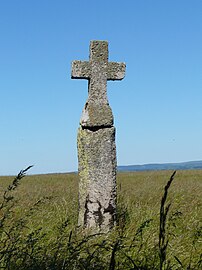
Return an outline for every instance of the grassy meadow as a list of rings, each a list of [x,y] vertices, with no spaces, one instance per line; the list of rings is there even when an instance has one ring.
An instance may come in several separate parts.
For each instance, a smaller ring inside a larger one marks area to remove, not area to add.
[[[118,197],[117,226],[107,235],[97,235],[87,234],[77,227],[78,199],[78,174],[54,174],[26,176],[18,181],[15,187],[8,189],[5,196],[5,191],[12,182],[15,177],[0,177],[0,235],[1,239],[0,248],[0,269],[107,269],[190,269],[202,269],[202,188],[202,170],[178,171],[169,189],[165,204],[164,244],[159,247],[159,214],[162,197],[164,193],[164,188],[172,173],[171,171],[117,173],[117,191]],[[168,213],[165,208],[171,204]]]

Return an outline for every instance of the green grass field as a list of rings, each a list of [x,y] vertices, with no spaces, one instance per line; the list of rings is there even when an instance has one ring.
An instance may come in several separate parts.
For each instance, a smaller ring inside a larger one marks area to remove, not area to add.
[[[1,227],[1,234],[0,269],[39,269],[143,269],[159,269],[158,247],[159,231],[159,211],[164,188],[172,173],[171,171],[119,173],[117,177],[118,223],[116,228],[107,236],[96,236],[92,238],[87,236],[80,230],[76,229],[78,208],[78,174],[58,174],[26,176],[20,181],[20,185],[11,193],[13,197],[0,212],[1,218],[6,214],[5,221]],[[202,171],[196,170],[194,171],[178,171],[169,190],[167,202],[171,204],[166,223],[166,237],[169,241],[166,250],[166,260],[162,269],[201,269],[202,252],[202,198]],[[0,177],[0,197],[3,201],[4,191],[12,181],[14,177]]]

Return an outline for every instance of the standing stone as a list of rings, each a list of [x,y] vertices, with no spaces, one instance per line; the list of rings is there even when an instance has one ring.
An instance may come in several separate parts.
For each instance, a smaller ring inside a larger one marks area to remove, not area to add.
[[[116,216],[116,158],[115,135],[115,129],[113,126],[113,118],[112,111],[109,105],[107,97],[107,80],[123,80],[125,73],[125,63],[108,62],[108,41],[91,41],[90,46],[90,61],[72,61],[72,79],[88,79],[88,98],[83,110],[78,131],[78,139],[77,143],[78,149],[79,175],[79,213],[78,224],[83,227],[104,231],[108,231],[115,224]]]

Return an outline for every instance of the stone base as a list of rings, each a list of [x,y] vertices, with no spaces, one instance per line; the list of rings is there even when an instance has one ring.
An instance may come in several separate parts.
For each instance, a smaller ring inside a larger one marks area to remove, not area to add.
[[[78,131],[78,150],[79,172],[79,215],[78,224],[83,227],[92,229],[96,227],[96,230],[107,231],[115,224],[116,210],[116,159],[115,136],[115,128],[113,127],[98,129],[83,129],[80,127]]]

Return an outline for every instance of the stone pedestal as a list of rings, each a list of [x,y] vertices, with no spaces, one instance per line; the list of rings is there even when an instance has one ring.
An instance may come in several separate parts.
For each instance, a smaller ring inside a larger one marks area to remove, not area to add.
[[[103,231],[107,231],[115,224],[116,210],[116,160],[115,137],[115,128],[113,127],[97,129],[83,129],[81,126],[78,131],[78,149],[79,171],[79,219],[78,221],[79,225],[88,228],[97,228]]]

